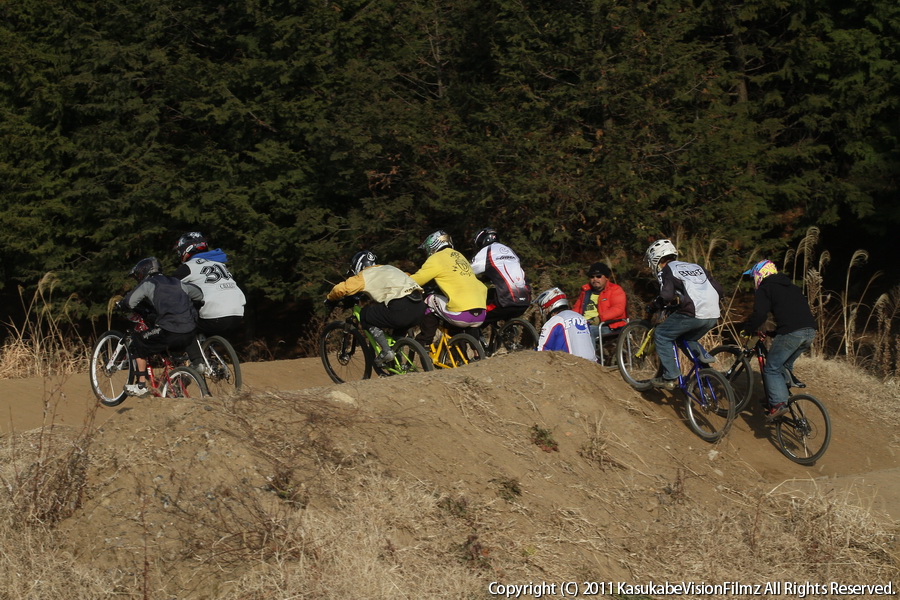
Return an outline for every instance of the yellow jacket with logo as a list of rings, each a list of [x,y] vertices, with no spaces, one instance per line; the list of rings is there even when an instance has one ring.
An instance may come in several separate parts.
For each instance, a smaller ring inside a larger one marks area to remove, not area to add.
[[[447,309],[454,312],[460,312],[477,309],[486,309],[487,287],[475,275],[467,258],[457,251],[449,247],[441,250],[430,256],[418,271],[410,276],[416,283],[422,286],[433,280],[448,298]]]

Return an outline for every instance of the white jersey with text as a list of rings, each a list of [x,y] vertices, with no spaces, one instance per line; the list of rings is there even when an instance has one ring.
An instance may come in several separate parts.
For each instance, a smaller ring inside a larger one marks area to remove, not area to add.
[[[531,290],[517,255],[507,245],[495,242],[481,249],[472,260],[471,264],[474,273],[479,276],[485,275],[495,287],[499,306],[503,307],[518,306],[528,306],[531,301]]]
[[[203,304],[199,311],[200,319],[214,319],[233,316],[243,316],[246,300],[244,295],[224,263],[197,256],[182,264],[176,272],[176,276],[180,275],[183,282],[193,284],[200,288],[203,294]],[[182,275],[185,266],[189,270],[188,274]]]
[[[571,310],[564,310],[559,312],[545,323],[541,330],[538,346],[538,350],[551,351],[563,351],[596,362],[596,355],[594,343],[586,320],[583,315]]]

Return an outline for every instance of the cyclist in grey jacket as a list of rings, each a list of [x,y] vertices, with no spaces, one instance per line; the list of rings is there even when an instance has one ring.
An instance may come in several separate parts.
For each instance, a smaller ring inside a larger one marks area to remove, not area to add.
[[[138,262],[130,273],[139,283],[117,304],[121,309],[138,312],[144,316],[148,329],[133,335],[130,350],[137,367],[136,382],[125,386],[126,393],[135,396],[143,396],[150,392],[146,386],[147,370],[147,358],[152,355],[172,349],[181,350],[191,345],[195,338],[197,327],[197,312],[192,303],[202,301],[202,294],[196,286],[186,284],[176,278],[163,275],[159,261],[153,256]]]

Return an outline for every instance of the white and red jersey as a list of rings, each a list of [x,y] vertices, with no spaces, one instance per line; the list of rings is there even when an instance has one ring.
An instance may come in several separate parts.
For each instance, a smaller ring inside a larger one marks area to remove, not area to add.
[[[596,355],[594,342],[590,332],[588,324],[584,316],[571,310],[562,310],[549,319],[542,327],[538,344],[538,350],[551,351],[563,351],[596,362]]]
[[[486,276],[496,290],[499,307],[522,306],[528,306],[531,301],[531,289],[517,255],[507,245],[495,242],[481,249],[471,261],[472,269],[477,276]]]

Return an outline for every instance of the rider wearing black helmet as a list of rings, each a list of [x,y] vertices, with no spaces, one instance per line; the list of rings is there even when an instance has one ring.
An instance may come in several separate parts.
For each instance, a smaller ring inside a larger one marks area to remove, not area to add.
[[[143,396],[150,392],[146,386],[146,372],[147,359],[150,355],[168,350],[185,348],[194,340],[197,324],[197,313],[192,302],[202,300],[202,294],[196,286],[185,284],[176,278],[162,275],[160,262],[154,256],[140,260],[128,273],[138,281],[138,285],[124,296],[118,305],[122,309],[136,311],[146,315],[148,330],[133,335],[130,349],[137,366],[137,382],[124,386],[127,394],[137,396]]]
[[[378,265],[376,255],[366,249],[355,254],[350,261],[349,277],[344,281],[334,286],[327,296],[326,303],[331,306],[338,300],[346,296],[364,293],[374,300],[361,308],[360,315],[360,325],[369,330],[382,350],[376,358],[376,363],[380,366],[393,359],[394,355],[387,342],[384,330],[389,328],[396,334],[402,334],[422,320],[425,312],[422,288],[401,270],[390,265]]]
[[[477,252],[471,262],[473,272],[481,279],[487,279],[493,285],[488,290],[486,324],[520,316],[527,310],[532,298],[532,291],[519,259],[515,252],[507,246],[499,242],[499,236],[493,228],[483,228],[476,234],[473,241]]]

